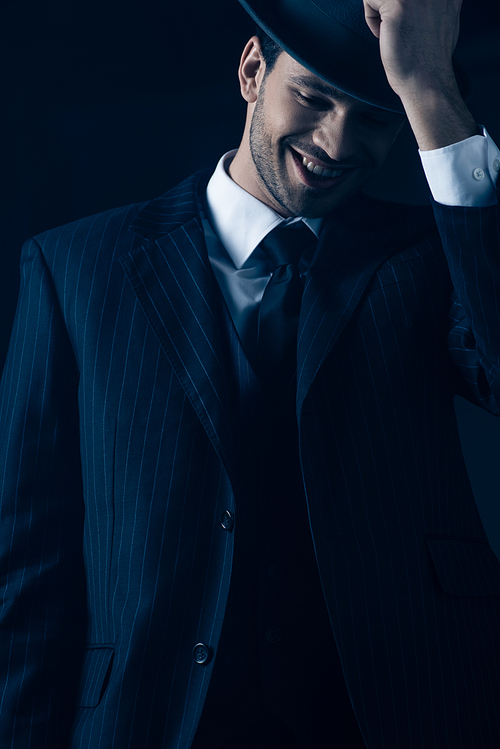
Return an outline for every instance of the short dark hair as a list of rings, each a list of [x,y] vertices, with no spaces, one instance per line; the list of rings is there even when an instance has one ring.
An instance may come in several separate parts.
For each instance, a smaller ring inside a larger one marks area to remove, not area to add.
[[[258,26],[256,28],[255,35],[258,36],[260,42],[262,55],[266,65],[266,76],[272,71],[279,56],[284,51],[269,35]]]

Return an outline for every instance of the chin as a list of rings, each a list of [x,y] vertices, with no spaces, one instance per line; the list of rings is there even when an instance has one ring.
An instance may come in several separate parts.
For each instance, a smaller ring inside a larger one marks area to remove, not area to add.
[[[307,218],[321,218],[329,214],[353,198],[361,189],[367,181],[358,178],[350,184],[346,183],[345,184],[336,186],[325,192],[317,191],[312,188],[303,189],[300,184],[297,188],[297,192],[289,195],[285,207],[294,215],[298,215]]]
[[[340,194],[333,196],[324,197],[312,195],[300,201],[299,210],[295,211],[293,215],[299,215],[309,219],[321,218],[329,214],[354,196],[358,192],[359,188],[354,189],[356,190],[351,190],[347,193]]]

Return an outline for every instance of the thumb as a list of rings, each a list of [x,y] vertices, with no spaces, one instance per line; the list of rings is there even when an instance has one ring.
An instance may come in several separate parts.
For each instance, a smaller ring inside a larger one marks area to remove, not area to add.
[[[365,19],[368,26],[371,31],[375,37],[380,38],[380,31],[381,19],[379,11],[370,4],[369,4],[368,0],[363,0],[364,8]]]

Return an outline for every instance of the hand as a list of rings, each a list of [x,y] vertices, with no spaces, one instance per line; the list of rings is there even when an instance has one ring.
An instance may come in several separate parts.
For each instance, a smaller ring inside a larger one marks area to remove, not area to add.
[[[449,86],[454,80],[452,56],[459,36],[461,0],[363,0],[366,20],[371,31],[380,41],[381,58],[391,87],[401,96],[420,87],[435,89]]]
[[[370,30],[380,41],[380,51],[382,60],[390,85],[400,97],[426,89],[437,90],[442,89],[447,90],[455,82],[452,64],[452,55],[458,39],[462,0],[364,0],[365,17]]]
[[[423,150],[441,147],[464,139],[477,133],[477,126],[460,95],[453,70],[452,57],[459,35],[461,0],[363,0],[366,21],[371,31],[380,40],[380,53],[389,83],[401,99],[419,146]]]

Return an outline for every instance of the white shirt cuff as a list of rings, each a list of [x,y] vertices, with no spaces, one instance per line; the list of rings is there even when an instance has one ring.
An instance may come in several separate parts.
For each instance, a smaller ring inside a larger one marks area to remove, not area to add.
[[[434,200],[444,205],[455,206],[481,207],[496,204],[495,186],[500,170],[500,151],[483,126],[483,135],[475,135],[457,143],[438,149],[427,151],[419,151],[424,171]]]

